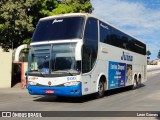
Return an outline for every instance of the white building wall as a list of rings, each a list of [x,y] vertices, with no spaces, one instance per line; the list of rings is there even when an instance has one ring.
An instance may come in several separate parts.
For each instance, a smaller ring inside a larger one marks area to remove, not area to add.
[[[3,52],[3,51],[0,47],[0,88],[10,88],[11,86],[11,82],[12,68],[12,52]]]

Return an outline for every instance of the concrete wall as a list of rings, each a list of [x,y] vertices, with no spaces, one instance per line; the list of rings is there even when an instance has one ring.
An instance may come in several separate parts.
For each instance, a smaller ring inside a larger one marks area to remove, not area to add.
[[[11,86],[11,81],[12,67],[12,52],[2,52],[0,49],[0,88],[10,88]]]

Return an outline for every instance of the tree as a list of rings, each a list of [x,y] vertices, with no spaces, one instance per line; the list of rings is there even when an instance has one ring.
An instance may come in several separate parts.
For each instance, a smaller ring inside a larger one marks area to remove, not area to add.
[[[26,8],[29,7],[25,4],[24,0],[1,0],[0,3],[0,47],[1,45],[3,49],[4,48],[5,51],[8,51],[9,48],[14,48],[22,44],[23,40],[28,39],[29,39],[34,29],[33,25],[32,24],[32,17],[28,17],[26,14]],[[33,0],[32,2],[34,3]]]
[[[157,56],[158,59],[160,59],[160,49]]]
[[[35,3],[31,5],[30,4],[29,6],[30,2],[26,4],[28,4],[27,13],[27,15],[32,17],[33,19],[33,26],[36,27],[36,25],[39,19],[43,17],[49,16],[53,9],[57,8],[59,3],[58,0],[31,0],[36,2]]]
[[[0,3],[0,46],[6,51],[11,48],[15,48],[24,43],[25,43],[29,44],[32,35],[37,23],[40,18],[52,15],[59,14],[71,13],[80,12],[85,13],[83,12],[91,13],[93,10],[92,4],[91,4],[90,0],[1,0]]]
[[[147,56],[148,56],[152,55],[151,54],[150,50],[147,50],[147,54],[146,52]],[[150,64],[149,59],[151,58],[147,57],[147,64],[149,65]]]
[[[51,15],[60,14],[71,13],[79,13],[77,12],[84,13],[93,13],[91,12],[95,9],[92,7],[91,1],[90,3],[90,0],[62,0],[62,1],[60,4],[59,3],[57,8],[52,10],[53,11],[48,14]]]
[[[148,49],[147,51],[147,56],[150,56],[151,54],[151,53]]]

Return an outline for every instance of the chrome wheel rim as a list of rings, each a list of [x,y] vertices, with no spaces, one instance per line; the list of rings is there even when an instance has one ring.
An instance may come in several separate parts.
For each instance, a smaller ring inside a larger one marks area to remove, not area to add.
[[[100,82],[98,86],[98,92],[100,96],[102,95],[104,90],[102,82]]]

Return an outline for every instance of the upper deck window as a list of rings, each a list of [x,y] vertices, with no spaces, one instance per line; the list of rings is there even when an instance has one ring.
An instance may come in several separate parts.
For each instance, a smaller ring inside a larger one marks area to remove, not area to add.
[[[82,32],[84,24],[84,17],[67,17],[63,18],[56,18],[45,20],[43,20],[39,21],[39,22],[36,29],[31,42],[36,42],[58,40],[73,39],[78,38],[82,38]]]

